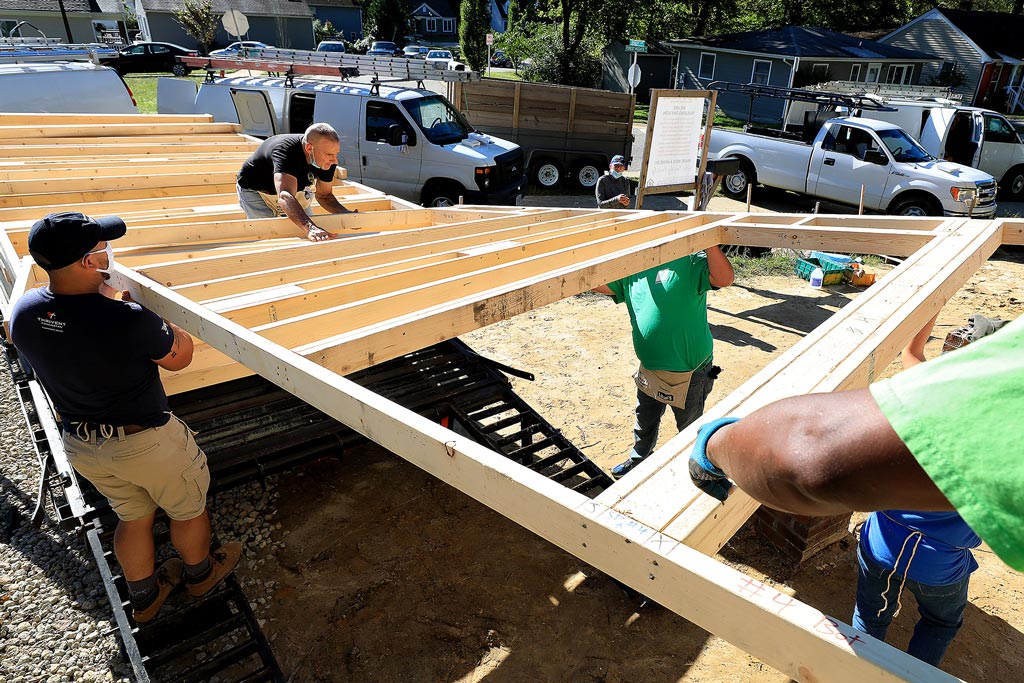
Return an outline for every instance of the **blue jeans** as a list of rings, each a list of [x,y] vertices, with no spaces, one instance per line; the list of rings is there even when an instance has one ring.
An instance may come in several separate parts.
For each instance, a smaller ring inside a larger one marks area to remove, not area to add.
[[[645,394],[637,389],[637,404],[635,410],[634,443],[630,458],[635,464],[649,456],[657,442],[661,420],[668,405]],[[709,376],[714,366],[710,363],[693,372],[685,401],[685,408],[671,407],[675,418],[677,430],[681,431],[703,414],[706,399],[712,390],[715,380]]]
[[[964,611],[967,605],[969,576],[958,583],[941,586],[929,586],[907,578],[905,587],[916,597],[920,616],[907,649],[907,653],[934,666],[939,665],[950,643],[962,625]],[[897,595],[902,578],[897,572],[889,583],[888,602],[884,602],[889,571],[866,558],[858,545],[859,572],[852,626],[880,640],[884,640],[897,606]],[[884,604],[885,609],[878,615]]]
[[[266,203],[257,191],[243,188],[236,183],[236,189],[239,199],[239,204],[249,219],[260,218],[271,218],[277,215]]]

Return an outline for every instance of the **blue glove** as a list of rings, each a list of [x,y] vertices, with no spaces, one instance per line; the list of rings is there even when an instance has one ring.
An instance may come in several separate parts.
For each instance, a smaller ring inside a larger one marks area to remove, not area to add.
[[[700,427],[696,441],[688,463],[691,480],[698,489],[720,501],[725,502],[733,485],[724,472],[712,464],[707,458],[706,451],[707,442],[714,433],[722,427],[740,420],[732,417],[716,419]]]

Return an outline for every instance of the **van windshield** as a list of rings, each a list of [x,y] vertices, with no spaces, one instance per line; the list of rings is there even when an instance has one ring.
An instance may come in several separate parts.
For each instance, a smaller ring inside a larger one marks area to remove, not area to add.
[[[896,128],[892,129],[883,129],[876,132],[897,162],[921,163],[934,160],[933,156],[926,151],[911,137],[902,129]]]
[[[464,140],[473,129],[461,113],[455,110],[446,99],[438,95],[434,95],[421,98],[401,100],[401,103],[409,113],[418,126],[422,129],[427,139],[432,143],[442,145]]]

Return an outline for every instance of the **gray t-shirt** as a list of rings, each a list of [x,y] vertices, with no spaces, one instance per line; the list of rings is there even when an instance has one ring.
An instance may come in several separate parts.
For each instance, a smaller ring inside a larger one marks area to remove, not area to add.
[[[622,193],[628,197],[631,196],[629,180],[624,176],[615,179],[609,172],[600,177],[596,185],[595,192],[598,207],[603,209],[618,208],[629,208],[629,206],[624,206],[613,199]]]

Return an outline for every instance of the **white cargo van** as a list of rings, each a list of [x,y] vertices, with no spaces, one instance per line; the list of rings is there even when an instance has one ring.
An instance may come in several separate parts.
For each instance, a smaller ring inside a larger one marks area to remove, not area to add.
[[[926,150],[937,157],[977,168],[991,175],[999,181],[1000,188],[1010,199],[1024,199],[1024,144],[1016,129],[1002,114],[982,108],[961,105],[948,100],[910,100],[885,97],[880,101],[895,111],[871,111],[870,117],[895,123],[918,139]]]
[[[445,97],[429,90],[314,78],[244,77],[235,76],[204,82],[196,89],[195,82],[164,78],[158,82],[158,109],[160,113],[209,113],[215,120],[242,124],[244,132],[259,137],[302,132],[313,122],[327,122],[341,133],[339,165],[346,168],[350,179],[395,196],[429,206],[445,206],[457,203],[461,196],[467,204],[521,204],[527,180],[521,149],[514,143],[478,133]]]
[[[133,114],[138,113],[134,99],[126,84],[114,69],[89,62],[56,62],[0,63],[0,111],[7,113],[94,113]]]

